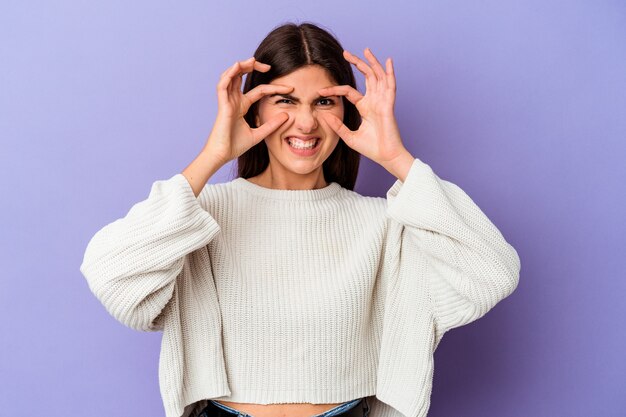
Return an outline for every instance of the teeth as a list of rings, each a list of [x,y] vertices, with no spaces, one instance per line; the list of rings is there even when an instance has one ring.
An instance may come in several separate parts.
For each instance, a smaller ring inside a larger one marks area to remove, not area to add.
[[[318,142],[319,138],[314,139],[305,141],[295,138],[290,137],[289,139],[288,137],[288,143],[293,147],[299,149],[311,149],[316,146],[317,142]]]

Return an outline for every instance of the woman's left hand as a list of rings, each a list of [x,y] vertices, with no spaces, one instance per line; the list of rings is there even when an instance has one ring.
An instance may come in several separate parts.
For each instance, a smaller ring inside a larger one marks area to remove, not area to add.
[[[394,107],[396,88],[396,82],[391,58],[386,59],[386,72],[370,49],[366,47],[365,55],[371,65],[369,65],[356,56],[347,51],[343,53],[346,60],[355,65],[360,72],[365,76],[366,91],[365,96],[349,85],[334,86],[319,90],[318,93],[323,96],[344,96],[355,105],[361,116],[362,122],[357,131],[351,131],[338,117],[321,111],[320,116],[344,141],[351,148],[388,169],[402,159],[406,160],[408,152],[402,142],[394,113]]]

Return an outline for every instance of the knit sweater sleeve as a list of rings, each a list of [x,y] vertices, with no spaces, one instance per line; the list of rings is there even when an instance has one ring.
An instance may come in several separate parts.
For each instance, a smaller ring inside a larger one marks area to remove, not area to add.
[[[88,243],[80,269],[93,293],[113,317],[130,328],[141,331],[163,331],[162,311],[173,295],[176,278],[182,271],[186,256],[196,250],[206,250],[206,246],[219,232],[220,228],[216,221],[200,204],[200,196],[196,197],[187,179],[180,173],[168,179],[154,182],[147,199],[135,204],[124,217],[114,221],[98,231]]]
[[[469,323],[483,316],[501,300],[511,294],[518,285],[521,264],[516,250],[506,241],[501,233],[466,193],[458,186],[437,176],[428,164],[416,158],[404,182],[397,180],[387,192],[387,215],[401,225],[399,242],[402,248],[399,262],[401,268],[416,271],[425,271],[414,278],[426,280],[427,297],[430,301],[439,339],[446,331]]]

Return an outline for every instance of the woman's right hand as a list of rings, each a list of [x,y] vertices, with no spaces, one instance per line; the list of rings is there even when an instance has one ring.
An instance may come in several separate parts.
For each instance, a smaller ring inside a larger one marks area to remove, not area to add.
[[[214,125],[205,147],[212,155],[224,164],[236,158],[258,143],[282,125],[288,118],[287,113],[282,113],[267,121],[257,128],[251,128],[244,118],[248,110],[253,103],[268,94],[286,94],[292,91],[293,87],[270,84],[262,84],[243,94],[241,89],[243,74],[256,70],[263,73],[270,69],[270,65],[259,62],[253,57],[243,61],[239,61],[223,72],[217,85],[218,111]]]

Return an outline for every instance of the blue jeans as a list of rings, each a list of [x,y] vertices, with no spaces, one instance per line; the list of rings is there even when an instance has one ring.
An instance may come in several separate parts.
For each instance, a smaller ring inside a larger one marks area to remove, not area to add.
[[[310,417],[332,417],[340,415],[343,417],[368,417],[370,409],[366,397],[364,397],[342,403],[323,413],[312,416]],[[254,417],[250,415],[215,401],[209,400],[207,405],[197,417]]]

